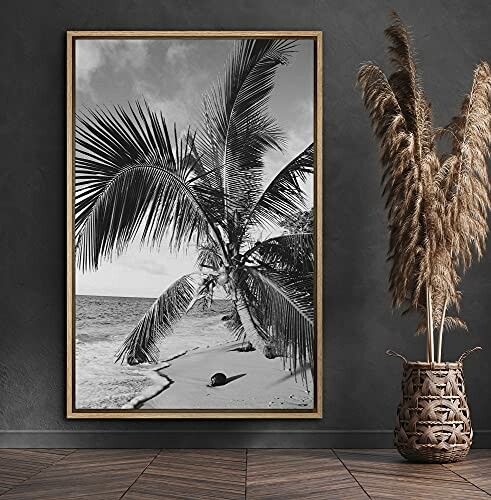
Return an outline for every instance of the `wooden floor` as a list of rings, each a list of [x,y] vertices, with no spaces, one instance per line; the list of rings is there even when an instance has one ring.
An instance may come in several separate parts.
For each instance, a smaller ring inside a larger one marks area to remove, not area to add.
[[[0,500],[7,500],[95,500],[218,499],[284,500],[317,499],[321,500],[396,499],[434,499],[461,500],[484,499],[491,497],[491,450],[473,450],[465,462],[447,465],[410,464],[402,460],[394,450],[271,449],[189,450],[127,449],[95,450],[79,449],[0,449]]]

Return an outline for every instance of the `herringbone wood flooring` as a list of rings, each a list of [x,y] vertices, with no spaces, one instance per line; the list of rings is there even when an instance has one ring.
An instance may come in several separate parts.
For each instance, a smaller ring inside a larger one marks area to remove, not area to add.
[[[491,450],[473,450],[465,462],[447,465],[433,465],[411,464],[401,459],[394,450],[266,449],[182,450],[135,449],[87,450],[0,449],[0,500],[120,500],[155,500],[159,499],[210,500],[244,499],[259,500],[284,500],[317,499],[321,500],[396,499],[423,499],[445,498],[449,500],[468,500],[489,498],[491,494]]]

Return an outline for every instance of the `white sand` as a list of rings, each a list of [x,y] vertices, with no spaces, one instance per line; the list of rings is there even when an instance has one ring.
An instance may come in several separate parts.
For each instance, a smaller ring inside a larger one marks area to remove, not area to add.
[[[173,360],[166,360],[169,365],[155,366],[151,377],[153,384],[131,401],[131,405],[145,409],[256,409],[260,410],[277,409],[311,409],[313,404],[312,392],[308,393],[299,375],[296,379],[283,364],[280,358],[269,360],[259,351],[241,352],[235,350],[243,344],[239,342],[231,342],[222,345],[192,350]],[[219,387],[208,387],[212,375],[218,372],[224,373],[229,379],[226,385]],[[312,384],[309,376],[309,387],[312,391]],[[160,374],[160,380],[154,376]]]

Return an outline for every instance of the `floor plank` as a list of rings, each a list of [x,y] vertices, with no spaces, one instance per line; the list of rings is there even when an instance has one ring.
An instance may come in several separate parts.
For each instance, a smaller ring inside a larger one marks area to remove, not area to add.
[[[400,457],[396,450],[335,450],[336,454],[372,499],[390,499],[401,498],[402,491],[404,498],[433,499],[437,497],[444,498],[448,500],[470,500],[489,499],[488,495],[477,487],[440,464],[424,464],[410,463]]]
[[[123,497],[124,500],[184,499],[189,500],[237,500],[245,498],[246,450],[211,450],[163,450]]]
[[[70,449],[0,449],[0,496],[29,479],[48,467],[49,467],[74,451]]]
[[[487,494],[491,495],[491,450],[481,450],[471,450],[465,461],[451,464],[445,464],[445,467],[487,493]]]
[[[159,450],[143,450],[139,449],[125,450],[82,449],[78,450],[1,496],[2,500],[24,500],[28,499],[45,500],[95,499],[118,500],[156,456]]]
[[[332,450],[320,449],[311,450],[299,449],[273,449],[269,450],[256,449],[247,451],[247,499],[254,500],[278,499],[287,500],[309,499],[350,500],[366,499],[367,496],[351,475],[335,456]]]
[[[395,450],[290,450],[286,449],[222,450],[78,450],[0,449],[0,500],[141,500],[173,499],[190,500],[272,500],[317,499],[321,500],[396,499],[404,498],[462,500],[490,499],[491,494],[491,450],[473,450],[464,462],[444,465],[432,464],[412,464],[402,459]]]

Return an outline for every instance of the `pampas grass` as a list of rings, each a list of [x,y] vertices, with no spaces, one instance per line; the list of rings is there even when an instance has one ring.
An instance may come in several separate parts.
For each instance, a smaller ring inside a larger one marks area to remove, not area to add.
[[[481,62],[476,67],[470,92],[464,99],[460,112],[447,126],[435,129],[432,124],[431,106],[425,94],[417,69],[410,35],[395,11],[391,16],[392,24],[384,31],[389,44],[388,51],[394,72],[388,77],[378,65],[371,63],[364,63],[358,72],[357,83],[361,90],[365,106],[369,112],[375,136],[379,141],[382,170],[382,183],[388,218],[389,242],[388,257],[391,263],[389,282],[393,308],[403,307],[403,313],[416,312],[422,318],[415,331],[426,336],[426,361],[441,362],[444,331],[458,328],[467,329],[466,323],[458,317],[461,296],[458,286],[462,276],[474,259],[482,256],[485,249],[488,226],[487,219],[490,206],[488,169],[487,162],[491,137],[490,93],[491,89],[491,68],[487,62]],[[439,155],[436,148],[449,138],[451,152]],[[447,316],[450,310],[456,311],[452,316]],[[434,340],[436,332],[437,338],[436,351]]]

